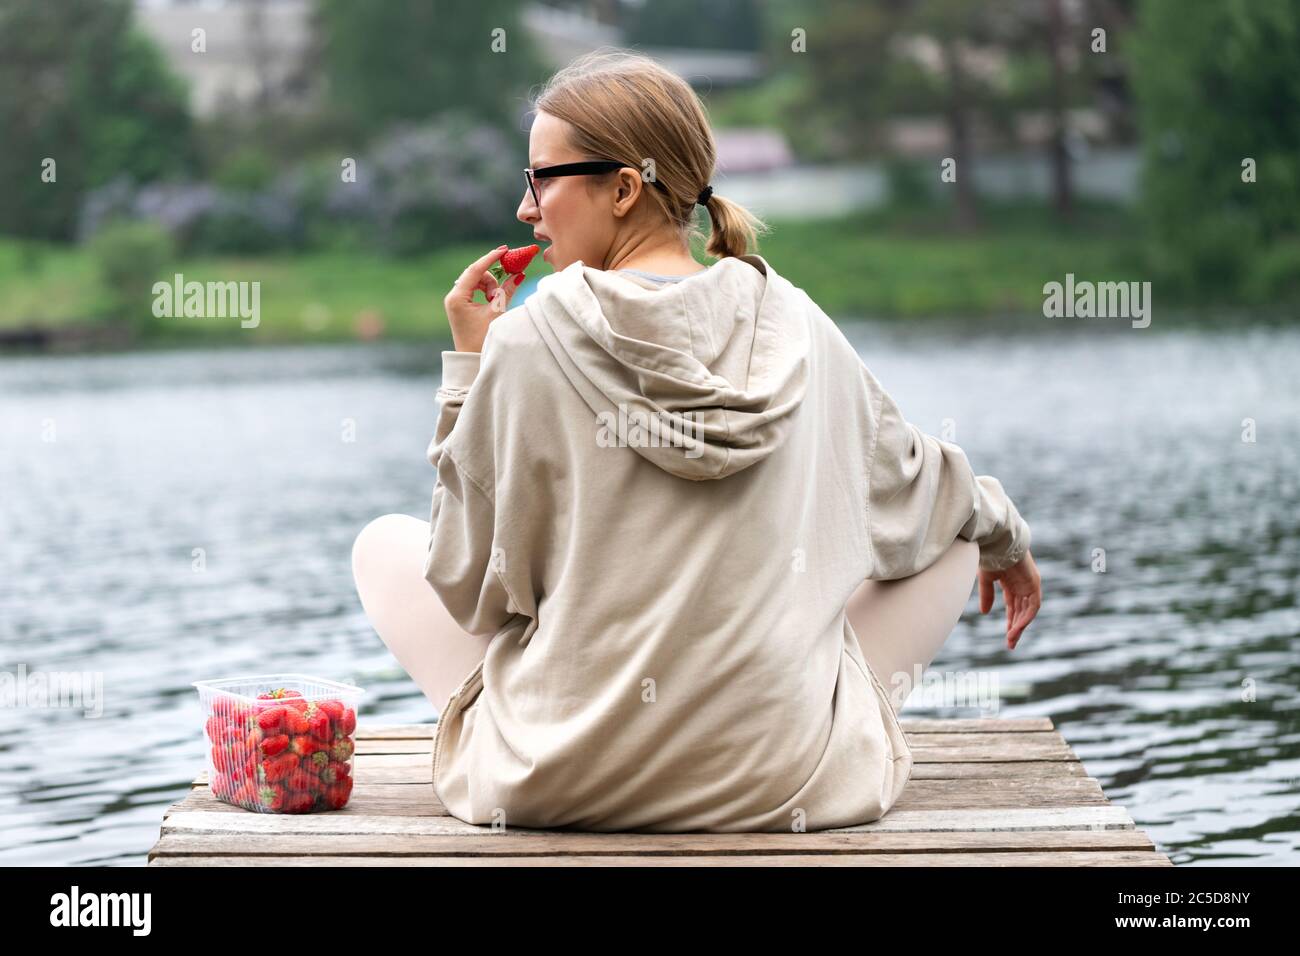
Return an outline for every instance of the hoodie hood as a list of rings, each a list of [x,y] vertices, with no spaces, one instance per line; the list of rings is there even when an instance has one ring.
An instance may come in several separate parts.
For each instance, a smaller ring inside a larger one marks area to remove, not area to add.
[[[649,290],[616,273],[587,266],[581,260],[543,278],[523,304],[561,369],[594,413],[593,436],[602,445],[627,445],[667,472],[691,480],[721,479],[759,462],[784,444],[808,390],[809,319],[806,296],[781,276],[758,254],[721,258],[706,271],[660,289]]]

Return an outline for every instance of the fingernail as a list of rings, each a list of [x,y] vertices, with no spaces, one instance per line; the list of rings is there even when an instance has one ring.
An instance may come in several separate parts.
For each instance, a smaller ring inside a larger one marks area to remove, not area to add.
[[[521,273],[516,276],[516,284],[522,284],[525,278],[524,274]]]

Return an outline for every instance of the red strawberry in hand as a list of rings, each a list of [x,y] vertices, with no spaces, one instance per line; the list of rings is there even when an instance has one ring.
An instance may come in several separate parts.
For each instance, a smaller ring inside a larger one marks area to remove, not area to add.
[[[514,290],[522,283],[524,270],[539,250],[539,245],[532,245],[509,249],[502,253],[501,257],[489,267],[489,272],[497,281],[499,287]]]
[[[532,244],[527,246],[509,249],[503,253],[499,261],[502,268],[510,275],[516,275],[524,272],[533,258],[540,250],[540,245]]]

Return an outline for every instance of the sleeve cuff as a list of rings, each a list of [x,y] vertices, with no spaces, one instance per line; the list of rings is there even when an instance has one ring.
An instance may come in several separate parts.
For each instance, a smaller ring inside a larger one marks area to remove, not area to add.
[[[475,352],[443,351],[441,355],[442,359],[442,383],[439,392],[450,394],[463,393],[471,386],[479,371],[482,353]]]
[[[1032,535],[1028,523],[1018,516],[1017,520],[1018,532],[1012,540],[1011,550],[1004,550],[1000,554],[990,548],[987,553],[982,549],[979,564],[980,569],[995,572],[1005,570],[1021,561],[1030,548]]]

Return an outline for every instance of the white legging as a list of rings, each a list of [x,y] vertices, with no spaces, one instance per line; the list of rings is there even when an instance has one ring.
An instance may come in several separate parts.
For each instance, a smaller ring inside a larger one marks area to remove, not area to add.
[[[428,522],[407,515],[389,514],[371,521],[356,538],[352,554],[353,572],[361,602],[370,622],[400,664],[439,712],[452,693],[484,656],[491,636],[474,636],[462,631],[423,576],[430,531]],[[960,617],[976,583],[979,553],[976,544],[959,538],[933,565],[916,575],[891,581],[864,581],[850,597],[846,609],[864,656],[888,692],[899,686],[911,689],[914,676],[929,665]]]

